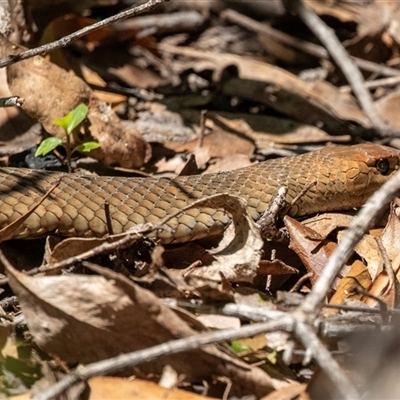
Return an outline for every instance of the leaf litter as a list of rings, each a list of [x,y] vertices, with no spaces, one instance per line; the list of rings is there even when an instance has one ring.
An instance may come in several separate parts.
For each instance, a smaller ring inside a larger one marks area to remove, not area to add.
[[[275,156],[296,154],[332,143],[350,143],[374,131],[370,121],[349,90],[339,69],[324,56],[323,47],[315,47],[311,56],[289,42],[292,34],[305,45],[315,41],[297,19],[275,4],[249,4],[232,11],[238,4],[223,1],[189,5],[177,2],[162,4],[151,12],[102,29],[61,49],[7,66],[3,96],[17,95],[25,99],[21,108],[3,113],[0,137],[2,164],[24,166],[27,153],[40,142],[38,132],[30,130],[38,123],[45,135],[63,136],[54,122],[83,102],[89,106],[88,119],[74,136],[74,146],[92,139],[100,142],[101,148],[90,152],[87,160],[74,160],[82,168],[125,176],[140,173],[170,176],[180,173],[192,153],[198,165],[184,170],[204,173],[235,169]],[[9,287],[5,286],[2,295],[1,341],[3,358],[1,391],[9,395],[25,393],[39,395],[64,375],[78,364],[89,364],[182,338],[189,338],[211,329],[238,329],[257,319],[256,313],[291,310],[290,301],[277,302],[278,291],[309,293],[353,218],[352,212],[322,214],[306,220],[280,222],[290,233],[291,245],[262,241],[242,201],[223,194],[208,200],[210,208],[223,208],[232,215],[234,229],[229,229],[222,238],[208,238],[198,243],[163,247],[139,234],[126,245],[113,236],[97,240],[70,239],[48,238],[42,268],[29,263],[26,254],[21,263],[5,266]],[[304,368],[302,356],[293,355],[286,367],[282,361],[293,344],[281,331],[276,339],[270,333],[157,358],[120,371],[112,377],[88,379],[92,398],[132,397],[130,390],[158,398],[166,393],[162,387],[169,378],[168,394],[190,398],[187,390],[215,398],[292,396],[321,391],[324,396],[337,394],[337,388],[324,385],[324,378],[317,374],[310,380],[315,364]],[[344,335],[331,328],[336,320],[354,334],[367,325],[384,326],[393,319],[378,315],[350,309],[372,307],[397,307],[398,257],[397,213],[394,204],[386,224],[384,219],[355,247],[355,254],[337,278],[326,301],[333,305],[349,306],[349,310],[325,309],[319,323],[327,327],[321,339],[331,351],[345,342]],[[359,4],[306,2],[307,6],[332,23],[350,55],[370,61],[363,71],[380,115],[392,126],[397,128],[396,95],[398,33],[396,27],[399,12],[396,5],[374,2],[364,8]],[[101,18],[112,15],[116,1],[104,1],[101,7],[84,1],[78,11],[73,4],[66,5],[69,15],[55,7],[51,18],[42,17],[37,4],[30,5],[38,31],[26,21],[26,35],[15,44],[3,36],[1,58],[62,37],[94,22],[80,14],[84,8]],[[368,383],[360,368],[352,367],[364,384],[359,390],[385,393],[381,375]],[[6,243],[7,257],[24,252],[24,243]],[[222,320],[222,308],[231,303],[241,311]],[[48,266],[70,259],[69,267],[45,271]],[[251,6],[269,22],[256,21]],[[42,371],[38,374],[27,368],[32,362]],[[379,29],[371,20],[371,15],[380,17]],[[349,361],[339,360],[339,364],[347,370]],[[57,162],[63,164],[63,154],[56,154]],[[10,361],[25,367],[19,372]],[[207,111],[205,121],[201,122],[202,109]],[[179,307],[168,306],[173,298]],[[185,25],[176,23],[185,15]],[[29,276],[34,267],[40,274]],[[82,252],[88,255],[76,261]]]

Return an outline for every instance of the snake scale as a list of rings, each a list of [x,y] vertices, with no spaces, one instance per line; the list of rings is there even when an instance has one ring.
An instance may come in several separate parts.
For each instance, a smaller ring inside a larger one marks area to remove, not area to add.
[[[158,224],[162,218],[181,209],[196,200],[213,194],[226,193],[239,196],[247,202],[249,214],[255,221],[265,211],[280,187],[286,187],[288,205],[310,182],[315,182],[296,203],[285,212],[292,216],[303,216],[326,211],[344,210],[362,206],[369,196],[399,168],[400,152],[394,149],[375,144],[361,144],[353,146],[343,146],[331,147],[297,156],[270,160],[237,170],[215,174],[187,176],[173,179],[157,178],[98,177],[16,168],[0,168],[0,229],[23,215],[39,201],[55,181],[60,183],[43,202],[13,234],[13,238],[29,238],[52,232],[63,236],[102,237],[108,233],[106,219],[105,204],[108,203],[113,233],[121,233],[136,225],[146,223]],[[223,209],[193,207],[168,222],[169,229],[157,231],[156,236],[163,244],[191,241],[222,232],[231,219]]]

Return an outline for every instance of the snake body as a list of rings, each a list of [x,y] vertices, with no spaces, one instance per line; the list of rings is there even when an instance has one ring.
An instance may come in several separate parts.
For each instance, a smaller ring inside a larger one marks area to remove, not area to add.
[[[288,204],[312,181],[316,184],[308,189],[295,205],[285,211],[292,216],[303,216],[326,211],[343,210],[361,206],[374,191],[391,177],[400,166],[400,151],[374,144],[363,145],[330,147],[298,156],[270,160],[237,170],[215,174],[178,177],[174,179],[158,178],[132,178],[87,176],[17,168],[0,168],[0,229],[16,220],[37,204],[46,192],[56,181],[60,183],[13,234],[13,238],[29,238],[53,232],[63,236],[100,237],[108,234],[105,204],[109,203],[109,213],[113,233],[121,233],[139,224],[148,223],[157,224],[167,215],[175,212],[198,199],[220,193],[237,195],[246,201],[250,216],[255,220],[266,210],[279,188],[286,187]],[[229,215],[222,209],[193,207],[167,222],[170,229],[157,231],[156,236],[164,244],[190,241],[222,232],[230,221]]]

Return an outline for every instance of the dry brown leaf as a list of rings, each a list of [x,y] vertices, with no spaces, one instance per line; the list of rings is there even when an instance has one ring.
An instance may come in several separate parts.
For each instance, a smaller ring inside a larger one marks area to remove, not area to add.
[[[386,303],[387,307],[392,308],[396,307],[398,300],[398,284],[390,280],[386,271],[382,271],[376,278],[368,288],[368,293],[372,295],[377,297],[385,303]],[[368,296],[363,296],[362,298],[366,305],[372,307],[377,307],[379,306],[378,302],[374,299]]]
[[[400,222],[399,215],[398,199],[396,199],[396,206],[394,202],[391,204],[389,217],[386,225],[381,236],[382,242],[390,260],[394,261],[400,252]]]
[[[100,238],[67,238],[61,241],[58,237],[48,236],[46,243],[46,249],[45,258],[46,262],[50,264],[65,260],[65,259],[76,256],[90,250],[99,245],[105,242],[108,239]]]
[[[246,167],[253,164],[251,161],[249,156],[244,154],[231,154],[233,155],[223,157],[223,158],[217,160],[210,165],[207,169],[207,173],[217,173],[223,171],[231,171],[237,169]]]
[[[199,169],[204,169],[209,161],[211,157],[210,151],[212,150],[210,146],[206,145],[204,145],[200,147],[195,147],[192,154],[194,155],[196,163]]]
[[[123,336],[123,326],[130,331],[132,323],[128,321],[128,314],[133,315],[138,311],[128,295],[117,286],[100,276],[63,276],[31,278],[15,270],[9,270],[10,284],[18,298],[31,333],[39,346],[50,354],[57,355],[67,362],[79,362],[86,363],[96,361],[125,351],[130,347],[125,347]],[[141,339],[148,344],[154,343],[154,339],[147,337]]]
[[[62,238],[55,236],[49,236],[47,237],[44,260],[49,264],[59,262],[71,257],[76,257],[95,248],[96,247],[106,243],[111,243],[127,237],[127,235],[131,235],[131,240],[130,244],[134,243],[135,234],[139,237],[149,232],[151,228],[151,224],[138,224],[129,230],[129,232],[124,232],[119,234],[107,235],[101,238],[88,238],[78,237]]]
[[[100,100],[106,103],[111,104],[113,108],[114,108],[126,102],[127,100],[127,96],[112,92],[104,91],[98,89],[93,91],[95,97]],[[104,87],[106,86],[106,82],[102,79],[98,73],[90,69],[83,64],[81,67],[82,76],[89,85],[94,85]]]
[[[387,122],[389,126],[395,129],[400,129],[400,121],[398,117],[399,116],[400,108],[399,103],[400,93],[397,91],[393,91],[387,95],[375,102],[377,110],[381,118]]]
[[[398,47],[400,44],[400,31],[399,27],[400,17],[400,10],[397,3],[397,9],[393,10],[390,14],[390,20],[388,24],[387,32],[394,41]],[[379,2],[382,4],[384,4],[384,2]],[[385,2],[386,3],[390,4],[389,2]]]
[[[354,248],[357,253],[361,258],[365,260],[369,273],[373,282],[383,269],[383,262],[382,257],[377,244],[375,237],[366,234],[355,246]],[[345,233],[344,231],[340,231],[338,235],[339,244]]]
[[[366,263],[373,282],[379,274],[383,271],[383,259],[375,237],[380,236],[384,247],[390,261],[393,261],[399,253],[400,246],[400,242],[398,239],[400,233],[399,230],[400,229],[399,218],[397,215],[397,209],[399,208],[392,203],[389,216],[388,221],[383,231],[382,230],[374,230],[374,234],[365,235],[361,241],[355,246],[355,250],[366,262]],[[344,231],[340,231],[338,234],[338,240],[340,241],[344,235]]]
[[[374,1],[360,8],[359,13],[359,23],[357,26],[358,36],[373,36],[382,33],[384,30],[389,28],[389,33],[395,35],[398,16],[398,2],[382,1]]]
[[[354,217],[354,216],[350,214],[344,213],[323,213],[307,219],[303,221],[303,225],[304,225],[316,232],[320,235],[321,238],[325,238],[334,231],[339,228],[348,228]]]
[[[290,248],[295,251],[305,266],[308,272],[312,273],[313,275],[310,279],[312,283],[314,283],[327,263],[330,257],[338,245],[330,241],[326,241],[310,228],[305,226],[299,222],[288,216],[285,216],[284,221],[290,235]],[[346,274],[349,267],[347,265],[341,270],[342,274]],[[334,288],[338,283],[336,281]]]
[[[31,148],[39,143],[41,139],[41,134],[40,129],[35,128],[36,121],[32,119],[23,111],[17,107],[0,107],[0,154],[10,155],[22,152]],[[0,98],[6,98],[13,95],[8,86],[6,73],[6,69],[0,69]]]
[[[258,32],[258,40],[268,55],[272,56],[273,58],[286,64],[292,64],[306,66],[311,64],[316,61],[314,58],[297,49],[278,40],[272,40],[271,35],[264,32]]]
[[[259,114],[255,115],[251,114],[245,114],[215,113],[209,112],[207,116],[215,119],[229,128],[240,133],[244,134],[254,141],[258,149],[269,148],[275,144],[296,144],[329,142],[336,143],[341,143],[348,142],[352,139],[350,135],[331,135],[317,127],[301,123],[288,119]]]
[[[260,400],[295,400],[293,399],[300,400],[310,400],[310,396],[306,393],[307,384],[294,383],[286,387],[278,389],[278,390],[268,395],[261,398]]]
[[[229,96],[236,96],[259,103],[265,104],[284,114],[311,125],[319,125],[322,121],[327,131],[338,132],[348,129],[347,122],[357,123],[364,128],[370,128],[370,122],[351,95],[340,92],[336,87],[324,81],[319,81],[312,83],[307,83],[296,76],[276,66],[248,57],[194,50],[187,47],[177,47],[163,43],[157,46],[161,51],[165,51],[175,54],[198,59],[193,67],[197,71],[199,67],[199,60],[207,61],[209,67],[221,72],[226,67],[234,65],[239,69],[239,78],[232,78],[223,83],[222,92]]]
[[[212,398],[205,396],[196,394],[178,389],[167,389],[160,386],[155,383],[138,379],[131,380],[113,377],[96,377],[90,379],[88,382],[90,389],[90,393],[88,400],[113,400],[117,399],[130,400],[205,400]]]
[[[258,267],[257,272],[258,275],[288,275],[297,274],[300,272],[296,269],[286,264],[280,259],[277,259],[272,261],[266,260],[261,260]]]
[[[0,323],[0,349],[2,357],[10,356],[11,355],[15,357],[15,358],[19,358],[16,356],[18,352],[18,346],[16,342],[15,337],[12,333],[11,324],[8,324],[4,322]]]
[[[356,260],[351,266],[346,276],[341,279],[336,291],[333,295],[329,302],[330,304],[343,305],[347,299],[361,299],[361,296],[356,294],[353,289],[355,284],[360,284],[366,291],[370,286],[372,281],[369,273],[366,266],[360,261]],[[324,315],[329,315],[337,312],[337,309],[327,309],[324,311]]]
[[[352,10],[351,3],[347,4],[344,2],[332,2],[309,0],[305,0],[305,4],[315,11],[319,15],[323,15],[330,16],[339,20],[343,22],[349,22],[353,23],[358,20],[358,8],[353,8]]]
[[[113,377],[95,377],[88,380],[88,384],[90,389],[88,396],[84,398],[88,400],[113,400],[117,399],[126,400],[206,400],[213,398],[174,388],[170,389],[165,388],[153,382],[138,379],[130,380],[132,379]],[[33,394],[28,392],[22,395],[14,396],[10,397],[10,400],[30,400]]]
[[[206,148],[208,152],[209,158],[224,157],[230,156],[233,154],[243,154],[250,158],[253,155],[255,147],[250,138],[248,140],[226,131],[225,130],[214,125],[211,132],[205,136],[202,147]],[[173,149],[178,152],[189,151],[194,151],[198,145],[198,139],[197,139],[184,144],[176,144],[171,143],[166,146]]]

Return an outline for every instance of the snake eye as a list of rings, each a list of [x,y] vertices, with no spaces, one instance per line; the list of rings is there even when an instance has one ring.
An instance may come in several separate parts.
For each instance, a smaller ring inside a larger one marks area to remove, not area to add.
[[[384,175],[388,174],[390,167],[390,165],[388,159],[381,159],[377,161],[376,166],[377,170],[383,175]]]

